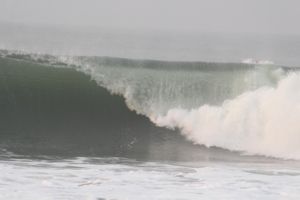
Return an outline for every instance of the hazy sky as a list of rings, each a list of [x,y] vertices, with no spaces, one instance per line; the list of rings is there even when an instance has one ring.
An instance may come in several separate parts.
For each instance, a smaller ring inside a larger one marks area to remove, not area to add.
[[[29,23],[81,25],[120,28],[138,29],[145,30],[151,29],[158,30],[193,31],[224,32],[245,32],[268,33],[287,33],[300,34],[300,0],[0,0],[0,21]]]

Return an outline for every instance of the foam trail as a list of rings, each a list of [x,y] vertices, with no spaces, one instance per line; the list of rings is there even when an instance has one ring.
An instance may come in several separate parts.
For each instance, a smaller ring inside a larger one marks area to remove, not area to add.
[[[242,151],[251,154],[263,155],[288,159],[300,159],[300,74],[292,73],[279,82],[276,88],[265,87],[249,92],[243,94],[234,99],[226,101],[220,106],[215,106],[205,105],[198,108],[189,110],[177,108],[170,109],[165,116],[152,117],[152,121],[158,125],[170,128],[179,128],[187,138],[197,144],[203,144],[209,147],[214,146],[225,148],[231,150]]]

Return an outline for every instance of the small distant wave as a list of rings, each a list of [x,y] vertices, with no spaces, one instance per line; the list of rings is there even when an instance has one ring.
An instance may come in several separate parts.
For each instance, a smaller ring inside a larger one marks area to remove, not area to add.
[[[272,65],[276,64],[272,61],[268,60],[260,60],[251,58],[247,58],[247,59],[242,60],[242,63],[248,64],[252,64],[257,65],[255,64],[260,65]]]

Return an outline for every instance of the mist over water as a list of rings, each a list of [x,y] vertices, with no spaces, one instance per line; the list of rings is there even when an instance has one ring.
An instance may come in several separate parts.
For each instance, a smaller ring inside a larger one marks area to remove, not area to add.
[[[300,37],[295,35],[276,35],[231,33],[195,32],[153,31],[123,29],[119,28],[107,28],[66,26],[52,25],[27,25],[15,23],[1,23],[0,36],[0,45],[1,49],[21,50],[34,53],[40,53],[56,55],[98,56],[106,56],[127,58],[144,59],[169,60],[176,61],[197,61],[220,62],[240,62],[245,59],[264,60],[268,60],[280,65],[295,66],[299,66],[300,61],[297,55],[300,49]]]

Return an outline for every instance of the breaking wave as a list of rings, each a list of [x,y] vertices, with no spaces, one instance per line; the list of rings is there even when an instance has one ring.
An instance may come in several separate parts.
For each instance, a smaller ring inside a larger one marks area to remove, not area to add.
[[[137,60],[121,58],[104,57],[56,56],[33,54],[26,54],[18,52],[1,51],[1,59],[15,60],[60,68],[71,68],[88,75],[100,86],[106,89],[113,94],[121,95],[130,109],[149,118],[157,126],[178,129],[189,140],[196,144],[200,144],[209,147],[219,147],[234,151],[238,151],[254,155],[261,155],[289,159],[300,159],[300,109],[300,76],[297,68],[278,66],[270,62],[258,63],[249,62],[243,63],[183,62],[144,60]]]

